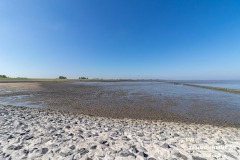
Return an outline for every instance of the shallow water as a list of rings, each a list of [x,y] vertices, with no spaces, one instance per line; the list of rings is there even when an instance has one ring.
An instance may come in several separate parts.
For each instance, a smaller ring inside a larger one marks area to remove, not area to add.
[[[21,94],[23,95],[16,95],[0,97],[0,104],[3,105],[9,105],[20,106],[24,106],[32,108],[43,108],[45,107],[42,102],[36,102],[30,101],[27,99],[35,96],[33,95],[27,95]]]
[[[240,122],[240,94],[226,92],[194,87],[181,85],[177,85],[161,82],[94,82],[96,83],[88,82],[74,82],[75,85],[91,85],[104,86],[106,90],[123,90],[127,91],[127,94],[122,96],[131,98],[138,97],[150,96],[151,100],[151,104],[146,102],[145,108],[149,105],[154,105],[156,109],[160,108],[163,110],[179,113],[183,115],[189,115],[190,118],[192,115],[199,116],[205,116],[208,118],[219,120],[224,120],[228,122]]]
[[[24,93],[27,91],[21,91],[19,94],[0,96],[0,104],[24,106],[36,108],[49,108],[75,112],[80,111],[80,113],[101,116],[108,116],[124,118],[159,119],[178,121],[182,121],[213,124],[217,122],[221,124],[226,123],[240,127],[240,94],[220,91],[181,85],[176,85],[164,82],[148,81],[124,81],[120,82],[73,82],[51,83],[44,83],[42,87],[45,89],[36,93],[32,92]]]
[[[183,81],[184,83],[188,83],[193,84],[205,86],[216,87],[222,88],[235,89],[240,90],[240,80],[213,80],[209,81],[211,80],[205,81],[207,80],[204,80],[200,81]]]

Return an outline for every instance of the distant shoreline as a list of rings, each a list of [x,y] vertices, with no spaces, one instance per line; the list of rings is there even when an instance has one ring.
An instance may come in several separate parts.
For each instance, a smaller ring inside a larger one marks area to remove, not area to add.
[[[82,82],[129,82],[163,82],[176,85],[181,85],[193,87],[208,89],[220,91],[234,93],[240,93],[240,90],[236,89],[225,88],[209,86],[200,85],[188,83],[181,82],[168,80],[160,80],[142,79],[56,79],[32,78],[21,80],[17,78],[9,78],[3,79],[5,78],[0,78],[0,83],[7,83],[30,82],[69,82],[77,81]],[[221,81],[220,79],[219,81]]]
[[[59,82],[64,81],[62,82],[67,81],[81,81],[85,82],[83,81],[90,82],[112,82],[129,81],[153,81],[155,80],[150,80],[134,79],[61,79],[55,78],[57,79],[52,78],[54,79],[46,78],[47,79],[43,78],[28,78],[24,79],[12,78],[0,78],[0,83],[17,82],[44,82],[44,81],[48,82],[52,82],[56,81]]]

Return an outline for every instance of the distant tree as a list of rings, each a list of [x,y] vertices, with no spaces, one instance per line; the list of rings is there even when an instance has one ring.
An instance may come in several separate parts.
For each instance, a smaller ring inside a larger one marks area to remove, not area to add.
[[[7,76],[5,75],[0,75],[0,78],[7,78]]]
[[[79,79],[89,79],[86,77],[79,77]]]
[[[63,76],[59,76],[59,79],[67,79],[67,77]]]

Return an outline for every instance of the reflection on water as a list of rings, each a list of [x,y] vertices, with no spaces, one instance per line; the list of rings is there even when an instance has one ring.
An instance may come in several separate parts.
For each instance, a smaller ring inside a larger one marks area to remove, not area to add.
[[[63,107],[74,105],[97,107],[100,105],[112,109],[125,106],[125,109],[129,109],[136,107],[145,107],[153,108],[155,113],[154,118],[161,118],[161,112],[172,113],[180,115],[194,122],[197,120],[201,122],[202,121],[208,119],[211,121],[215,120],[225,122],[237,124],[240,126],[240,94],[219,91],[182,85],[176,85],[168,83],[152,81],[125,81],[123,82],[66,82],[61,84],[56,88],[53,87],[54,92],[48,88],[44,93],[39,95],[31,92],[33,94],[25,94],[23,93],[15,95],[0,96],[0,104],[24,106],[36,108],[39,107],[43,107],[52,108],[48,106],[51,105],[56,104],[55,108],[63,103]],[[87,90],[88,86],[100,86],[101,89],[97,89]],[[144,114],[146,115],[149,113],[142,113],[139,110],[139,117]],[[87,86],[82,88],[78,86]],[[4,93],[7,91],[5,87]],[[159,117],[156,116],[159,112]],[[65,93],[62,96],[61,93]]]
[[[217,87],[222,88],[235,89],[240,90],[240,80],[217,80],[213,81],[215,80],[209,81],[211,80],[205,81],[207,80],[204,80],[200,81],[183,81],[181,82],[187,83],[200,85],[204,86]]]
[[[176,112],[183,115],[188,115],[190,119],[193,116],[206,116],[207,118],[227,121],[230,122],[236,122],[240,124],[240,94],[231,93],[219,91],[193,87],[181,85],[177,85],[161,82],[94,82],[96,83],[88,82],[74,82],[74,84],[83,85],[97,85],[104,86],[106,90],[120,90],[127,91],[125,96],[131,98],[129,99],[138,97],[141,98],[148,96],[151,98],[151,103],[146,101],[145,107],[151,106],[155,106],[156,109],[161,108],[161,110],[167,110],[172,112]],[[110,97],[112,95],[105,95]]]
[[[29,100],[29,98],[33,97],[33,95],[26,95],[22,94],[24,95],[17,95],[5,96],[1,97],[0,95],[0,104],[3,105],[9,105],[20,106],[24,106],[32,108],[43,108],[42,102],[34,102]]]

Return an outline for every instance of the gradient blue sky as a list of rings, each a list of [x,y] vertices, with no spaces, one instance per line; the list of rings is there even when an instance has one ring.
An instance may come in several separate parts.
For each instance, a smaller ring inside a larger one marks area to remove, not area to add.
[[[0,0],[0,74],[5,74],[14,77],[37,77],[54,78],[62,75],[72,78],[81,76],[105,78],[148,78],[171,79],[240,79],[240,0],[234,0],[70,0],[4,0]]]

